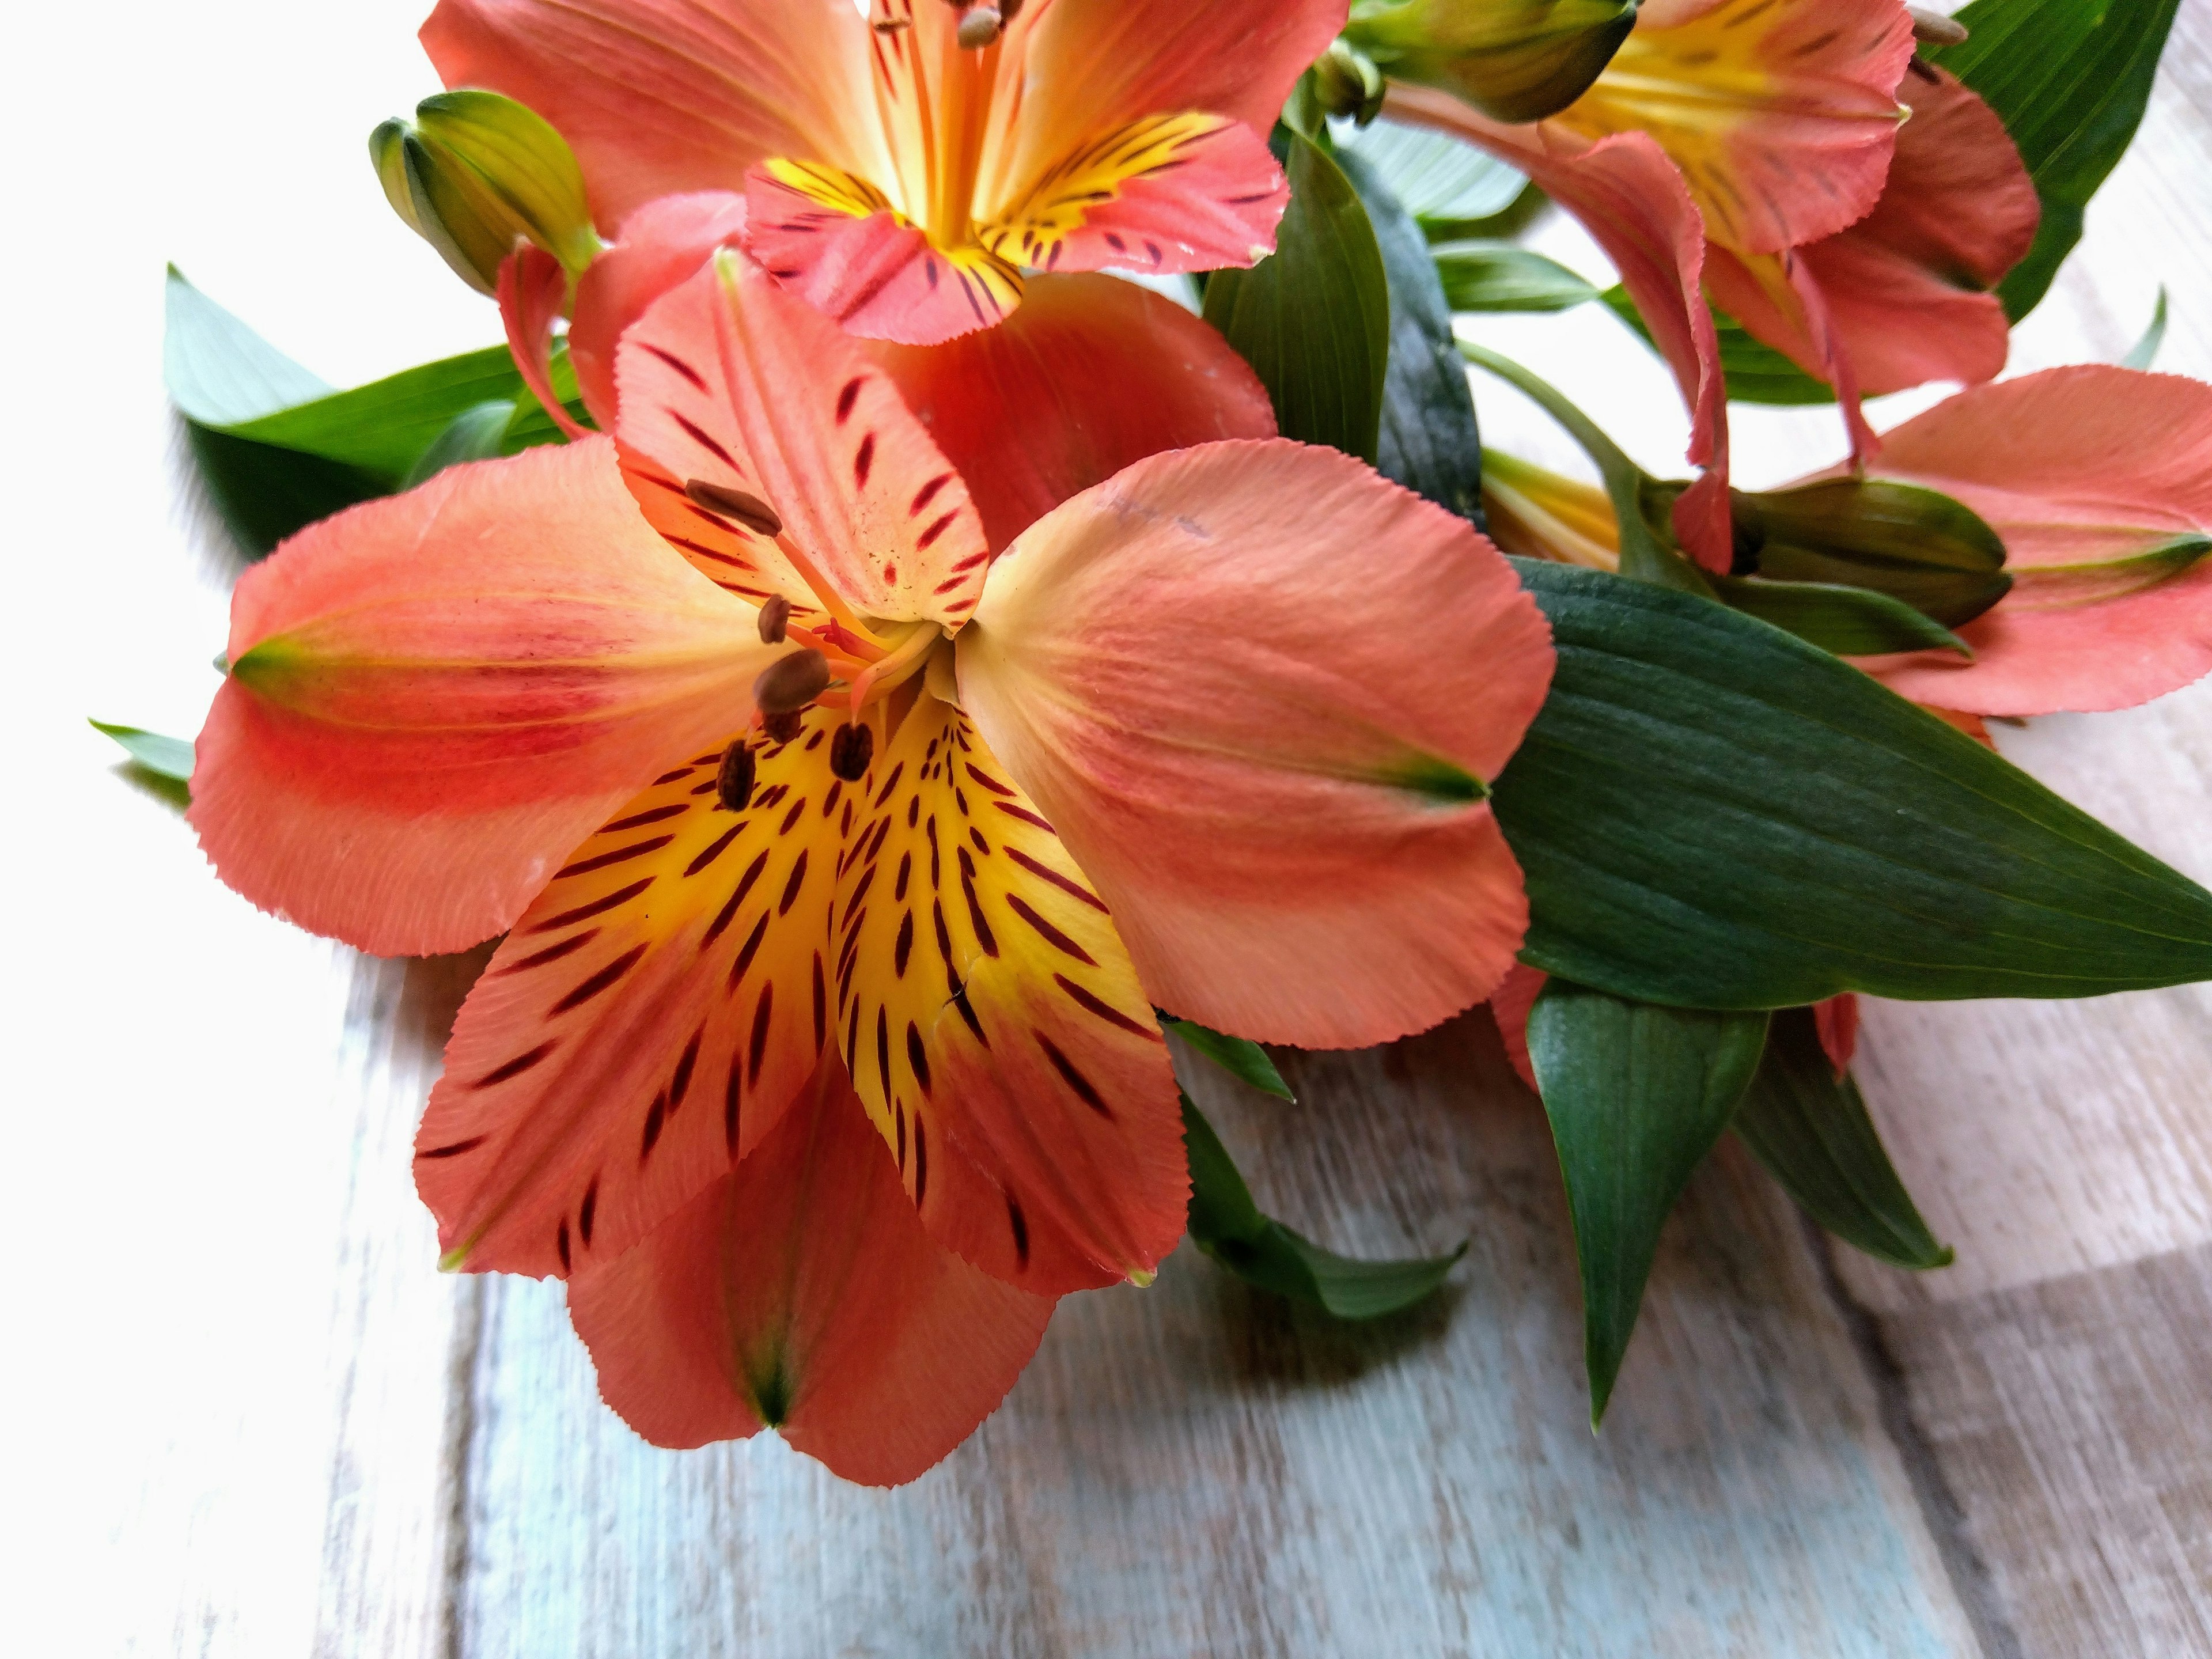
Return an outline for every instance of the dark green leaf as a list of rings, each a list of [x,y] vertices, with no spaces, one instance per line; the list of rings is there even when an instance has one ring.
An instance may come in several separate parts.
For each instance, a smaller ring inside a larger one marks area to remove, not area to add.
[[[1954,1253],[1935,1239],[1899,1178],[1853,1081],[1838,1076],[1820,1042],[1814,1012],[1808,1008],[1779,1011],[1773,1017],[1765,1056],[1733,1121],[1731,1127],[1792,1197],[1818,1224],[1866,1253],[1899,1267],[1926,1270],[1950,1264]]]
[[[1194,1023],[1163,1015],[1161,1024],[1181,1036],[1194,1050],[1252,1087],[1286,1101],[1296,1099],[1264,1048],[1249,1040],[1225,1035]]]
[[[1354,1261],[1324,1250],[1261,1212],[1229,1154],[1187,1095],[1182,1103],[1192,1184],[1188,1227],[1193,1241],[1208,1255],[1246,1282],[1277,1294],[1319,1305],[1339,1318],[1364,1321],[1401,1311],[1431,1294],[1466,1249],[1465,1244],[1445,1257],[1374,1261]]]
[[[412,489],[453,465],[500,456],[509,429],[516,419],[517,407],[513,399],[492,399],[458,414],[419,456],[401,483],[401,489]]]
[[[1888,595],[1854,586],[1748,577],[1708,577],[1721,600],[1836,655],[1871,655],[1927,649],[1947,649],[1971,658],[1972,652],[1955,635],[1905,603]]]
[[[1456,348],[1450,314],[1425,236],[1373,169],[1350,154],[1341,158],[1342,169],[1365,207],[1386,273],[1390,323],[1389,356],[1378,436],[1377,467],[1384,475],[1463,518],[1477,521],[1480,506],[1481,445],[1467,368]]]
[[[2153,317],[2144,333],[2121,361],[2120,367],[2147,372],[2152,368],[2165,337],[2168,319],[2168,295],[2162,283],[2159,289]]]
[[[1562,264],[1511,242],[1472,240],[1437,244],[1431,252],[1446,300],[1454,312],[1559,312],[1599,298],[1599,290]]]
[[[1283,436],[1332,447],[1375,462],[1390,340],[1389,296],[1381,254],[1361,201],[1337,164],[1305,137],[1279,127],[1274,142],[1291,182],[1291,201],[1278,228],[1276,251],[1251,269],[1215,271],[1206,284],[1204,315],[1250,363],[1268,392]]]
[[[391,492],[387,480],[316,456],[237,438],[216,428],[187,420],[185,428],[201,475],[216,507],[245,552],[258,559],[302,527],[350,506]]]
[[[1962,503],[1934,489],[1889,481],[1845,477],[1765,492],[1732,492],[1738,570],[1785,581],[1837,584],[1881,592],[1948,626],[1957,627],[1987,611],[2011,587],[2002,541],[1985,521]]]
[[[1492,793],[1493,808],[1524,870],[1534,912],[1524,959],[1572,980],[1656,1003],[1719,1008],[1768,1008],[1812,1003],[1850,988],[1905,999],[2084,996],[2212,978],[2212,895],[2072,807],[1993,753],[1831,656],[1746,615],[1684,594],[1591,571],[1515,561],[1553,625],[1559,659],[1550,698]]]
[[[1601,1417],[1634,1327],[1661,1228],[1692,1174],[1716,1143],[1759,1063],[1768,1022],[1764,1014],[1697,1012],[1625,1000],[1554,977],[1539,997],[1529,1017],[1527,1041],[1566,1184],[1583,1288],[1586,1357],[1594,1428]]]
[[[1380,176],[1408,213],[1425,227],[1451,227],[1491,220],[1510,211],[1527,185],[1525,176],[1489,154],[1449,134],[1398,123],[1384,118],[1364,128],[1336,128],[1338,153],[1355,155]]]
[[[1984,98],[2002,120],[2034,182],[2042,206],[2042,219],[2032,250],[1998,286],[2008,315],[2016,322],[2039,302],[2064,258],[2080,238],[2086,206],[2130,143],[2142,116],[2179,0],[1975,0],[1955,15],[1971,32],[1966,42],[1925,54]]]
[[[1755,339],[1739,323],[1716,309],[1712,311],[1727,394],[1733,400],[1773,405],[1818,405],[1834,402],[1833,389],[1802,369],[1783,353]],[[1650,346],[1652,337],[1625,289],[1617,285],[1598,297]]]
[[[376,382],[226,428],[228,434],[349,465],[397,488],[425,451],[459,415],[492,400],[512,404],[523,386],[507,349],[503,345],[411,368]]]

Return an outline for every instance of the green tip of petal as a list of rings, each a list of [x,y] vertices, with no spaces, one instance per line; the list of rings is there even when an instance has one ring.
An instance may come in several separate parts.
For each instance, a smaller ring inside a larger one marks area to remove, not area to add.
[[[437,1263],[438,1272],[449,1273],[462,1271],[471,1247],[471,1243],[465,1243],[441,1254]]]
[[[1384,781],[1449,805],[1474,805],[1487,800],[1491,790],[1482,780],[1439,757],[1419,753],[1382,775]]]

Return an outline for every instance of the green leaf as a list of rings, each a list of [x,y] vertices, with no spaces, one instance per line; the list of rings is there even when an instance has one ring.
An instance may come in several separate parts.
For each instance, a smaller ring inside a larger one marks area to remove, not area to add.
[[[186,435],[211,501],[242,549],[252,558],[264,556],[285,538],[304,526],[359,502],[390,493],[391,485],[381,478],[319,457],[237,438],[218,428],[186,421]]]
[[[1766,492],[1731,492],[1738,570],[1785,581],[1838,584],[1887,594],[1937,622],[1954,628],[1985,612],[2011,588],[2003,543],[1990,526],[1964,504],[1936,490],[1890,481],[1844,477]]]
[[[1928,649],[1947,649],[1971,659],[1972,651],[1954,633],[1896,598],[1855,586],[1749,577],[1712,577],[1708,578],[1723,603],[1760,618],[1835,655],[1869,655]]]
[[[1247,1039],[1228,1036],[1196,1024],[1163,1015],[1160,1023],[1202,1055],[1254,1088],[1288,1102],[1296,1100],[1270,1057],[1260,1045]]]
[[[1264,1215],[1213,1131],[1186,1094],[1182,1103],[1192,1184],[1188,1226],[1194,1243],[1223,1267],[1259,1289],[1318,1305],[1341,1320],[1366,1320],[1402,1311],[1432,1293],[1467,1249],[1464,1243],[1448,1255],[1436,1258],[1365,1261],[1335,1255]]]
[[[1735,320],[1714,307],[1712,311],[1727,396],[1733,400],[1763,404],[1792,406],[1826,404],[1835,401],[1833,389],[1796,366],[1787,356],[1754,338]],[[1597,296],[1649,346],[1654,343],[1627,290],[1617,284]]]
[[[1601,1419],[1638,1316],[1661,1229],[1692,1172],[1717,1142],[1759,1066],[1767,1026],[1766,1015],[1686,1011],[1626,1000],[1555,978],[1547,983],[1530,1013],[1527,1041],[1566,1185],[1583,1289],[1586,1358],[1594,1429]]]
[[[2164,341],[2168,319],[2168,297],[2166,289],[2162,283],[2159,289],[2153,317],[2143,335],[2121,360],[2120,366],[2140,371],[2149,371]]]
[[[337,393],[225,429],[229,435],[349,465],[396,489],[424,453],[459,416],[489,401],[513,403],[523,385],[507,348],[502,345],[417,367],[364,386]]]
[[[1365,209],[1385,268],[1391,335],[1378,435],[1378,468],[1384,475],[1463,518],[1477,521],[1480,506],[1481,445],[1467,368],[1455,346],[1452,319],[1425,236],[1375,171],[1349,154],[1340,164]]]
[[[500,456],[510,427],[517,417],[517,406],[512,399],[492,399],[459,413],[417,459],[401,483],[402,489],[412,489],[453,465]]]
[[[1966,42],[1925,53],[1984,99],[2002,120],[2034,182],[2043,208],[2034,245],[1997,289],[2009,317],[2016,322],[2039,303],[2064,258],[2080,238],[2087,204],[2130,143],[2143,113],[2179,0],[1975,0],[1955,15],[1971,32]]]
[[[1524,871],[1534,913],[1523,957],[1534,966],[1616,994],[1671,1006],[1750,1009],[1811,1004],[1850,988],[1900,999],[2084,996],[2212,978],[2212,895],[2098,823],[1986,749],[1832,657],[1752,617],[1691,596],[1600,573],[1516,560],[1552,625],[1559,657],[1551,696],[1492,793],[1492,806]]]
[[[170,397],[189,420],[219,427],[240,423],[328,394],[332,388],[261,338],[236,317],[199,294],[173,264],[167,270],[165,298],[164,374]]]
[[[1443,243],[1432,248],[1433,258],[1449,306],[1455,312],[1559,312],[1601,297],[1595,287],[1559,263],[1510,242],[1478,239]]]
[[[1253,367],[1270,396],[1282,436],[1336,448],[1375,462],[1390,340],[1389,295],[1382,260],[1364,208],[1340,167],[1309,139],[1279,126],[1273,143],[1291,181],[1291,201],[1278,228],[1276,251],[1251,269],[1214,271],[1206,286],[1204,316]]]
[[[1527,188],[1526,176],[1487,153],[1450,135],[1384,118],[1361,128],[1337,125],[1332,128],[1339,155],[1353,155],[1379,176],[1407,211],[1425,229],[1480,223],[1509,214]]]
[[[1870,1255],[1899,1267],[1923,1270],[1948,1266],[1954,1254],[1934,1237],[1896,1173],[1856,1085],[1847,1076],[1839,1078],[1820,1044],[1812,1009],[1778,1011],[1772,1023],[1765,1058],[1732,1122],[1732,1128],[1793,1199],[1820,1225]]]
[[[192,743],[131,726],[92,720],[88,723],[123,747],[145,786],[180,809],[191,805],[190,781],[195,762]]]

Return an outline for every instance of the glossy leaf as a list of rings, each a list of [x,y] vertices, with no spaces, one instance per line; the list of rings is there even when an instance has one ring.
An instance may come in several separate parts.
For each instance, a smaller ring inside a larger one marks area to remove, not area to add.
[[[1738,322],[1716,308],[1711,308],[1718,344],[1718,354],[1729,399],[1770,405],[1796,406],[1826,404],[1834,402],[1833,388],[1802,370],[1785,355],[1752,337]],[[1617,284],[1597,296],[1649,346],[1652,339],[1626,289]]]
[[[202,295],[173,264],[167,269],[165,295],[164,375],[170,397],[187,419],[217,427],[238,424],[330,394],[332,388],[264,340],[237,317]]]
[[[1630,1001],[1553,977],[1539,997],[1528,1019],[1528,1044],[1567,1188],[1583,1290],[1586,1358],[1594,1428],[1602,1416],[1638,1316],[1662,1227],[1694,1170],[1717,1142],[1759,1066],[1768,1022],[1765,1014],[1696,1012]]]
[[[1972,652],[1955,635],[1906,604],[1886,594],[1853,586],[1801,581],[1782,581],[1754,577],[1709,577],[1723,602],[1767,622],[1835,655],[1868,655],[1926,649],[1944,649],[1971,657]]]
[[[1161,1025],[1181,1037],[1189,1047],[1243,1082],[1261,1091],[1288,1102],[1296,1099],[1263,1047],[1248,1039],[1229,1036],[1194,1023],[1163,1015]]]
[[[1438,244],[1431,252],[1449,308],[1456,312],[1559,312],[1601,297],[1595,288],[1564,265],[1513,243],[1476,239]]]
[[[1781,1010],[1773,1016],[1765,1054],[1730,1127],[1797,1203],[1820,1225],[1873,1257],[1905,1268],[1930,1269],[1950,1264],[1954,1252],[1936,1240],[1898,1176],[1856,1086],[1847,1075],[1839,1077],[1821,1045],[1811,1008]]]
[[[1787,581],[1839,584],[1886,594],[1937,622],[1954,628],[1985,612],[2010,590],[2003,541],[1990,526],[1965,504],[1935,489],[1887,480],[1838,477],[1772,491],[1731,493],[1737,572]]]
[[[1461,228],[1509,215],[1528,188],[1527,177],[1491,155],[1451,135],[1390,120],[1386,117],[1360,129],[1344,123],[1331,127],[1339,154],[1355,155],[1380,177],[1425,231],[1468,234]]]
[[[2164,340],[2168,321],[2168,297],[2166,287],[2162,283],[2159,289],[2153,316],[2143,334],[2121,361],[2120,367],[2142,371],[2150,370]]]
[[[456,416],[414,462],[402,483],[401,489],[412,489],[449,466],[465,462],[494,458],[502,453],[502,446],[517,412],[513,400],[495,399],[475,405]]]
[[[1261,1212],[1226,1150],[1187,1095],[1182,1103],[1192,1185],[1188,1226],[1193,1243],[1223,1267],[1259,1289],[1318,1305],[1340,1319],[1364,1321],[1401,1311],[1431,1295],[1468,1247],[1437,1258],[1360,1261],[1324,1250]]]
[[[2003,121],[2035,185],[2042,207],[2041,221],[2031,252],[1998,285],[2008,316],[2016,322],[2040,302],[2063,260],[2080,239],[2086,206],[2131,142],[2144,111],[2179,0],[1975,0],[1955,15],[1970,33],[1963,43],[1926,53],[1983,98]]]
[[[1337,163],[1303,135],[1279,126],[1274,142],[1291,182],[1291,201],[1278,228],[1276,252],[1250,269],[1214,271],[1206,282],[1203,314],[1251,365],[1267,391],[1283,436],[1332,447],[1375,462],[1390,340],[1389,295],[1382,259],[1364,206]]]
[[[1480,501],[1481,442],[1466,366],[1456,348],[1449,307],[1425,236],[1377,173],[1353,155],[1342,157],[1342,169],[1364,205],[1385,267],[1391,335],[1378,435],[1377,465],[1382,473],[1462,517],[1477,520]]]
[[[1750,617],[1687,595],[1596,572],[1516,560],[1553,626],[1559,659],[1551,698],[1493,790],[1492,805],[1526,875],[1534,914],[1522,960],[1571,980],[1655,1003],[1712,1008],[1769,1008],[1813,1003],[1849,989],[1905,999],[2084,996],[2212,978],[2212,895],[2069,805],[1991,751],[1832,657]]]
[[[194,764],[193,744],[188,740],[167,736],[126,726],[92,720],[88,723],[122,747],[149,787],[181,809],[191,803],[190,783]]]

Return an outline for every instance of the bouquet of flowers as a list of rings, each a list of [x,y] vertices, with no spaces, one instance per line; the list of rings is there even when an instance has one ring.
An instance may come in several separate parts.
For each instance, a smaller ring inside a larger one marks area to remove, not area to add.
[[[2078,997],[2212,978],[2212,897],[2000,758],[1984,721],[2136,705],[2212,670],[2212,389],[2149,370],[2162,320],[2129,361],[1996,380],[2140,118],[2175,0],[1975,0],[1954,19],[1866,0],[443,0],[421,37],[448,89],[372,135],[374,170],[398,217],[498,307],[507,344],[334,392],[170,273],[167,376],[210,493],[246,550],[214,705],[195,744],[104,727],[179,787],[216,874],[264,910],[384,956],[497,946],[459,1016],[415,1152],[449,1268],[560,1276],[608,1404],[653,1443],[681,1448],[773,1429],[847,1479],[893,1485],[943,1459],[1006,1395],[1065,1294],[1151,1279],[1185,1232],[1228,1272],[1349,1319],[1390,1314],[1433,1292],[1456,1260],[1348,1261],[1263,1213],[1176,1075],[1208,1063],[1286,1095],[1266,1048],[1386,1043],[1486,1001],[1553,1128],[1581,1269],[1593,1421],[1622,1362],[1662,1224],[1695,1167],[1731,1127],[1817,1223],[1888,1262],[1945,1263],[1850,1082],[1856,998]],[[1457,336],[1456,313],[1612,309],[1622,355],[1658,353],[1691,414],[1685,480],[1654,477],[1527,368]],[[1729,400],[1835,406],[1836,464],[1787,489],[1730,486]],[[1533,398],[1587,455],[1594,483],[1482,446],[1474,390],[1498,380]],[[1547,204],[1578,219],[1620,279],[1605,291],[1518,240]],[[1966,388],[1878,434],[1861,398],[1936,383]]]

